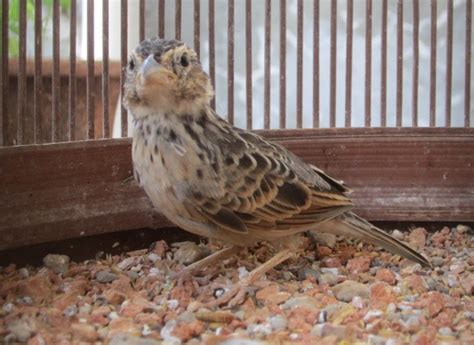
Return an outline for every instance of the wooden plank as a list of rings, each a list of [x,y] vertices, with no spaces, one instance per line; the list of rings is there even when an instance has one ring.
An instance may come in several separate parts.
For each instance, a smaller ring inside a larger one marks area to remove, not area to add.
[[[264,135],[278,140],[299,156],[343,180],[354,189],[353,197],[359,214],[371,220],[384,221],[474,221],[474,128],[417,128],[411,129],[383,128],[321,129],[259,131]],[[130,139],[126,138],[0,148],[0,239],[0,250],[9,248],[130,229],[167,227],[171,225],[155,212],[147,198],[134,181],[122,183],[131,174]]]

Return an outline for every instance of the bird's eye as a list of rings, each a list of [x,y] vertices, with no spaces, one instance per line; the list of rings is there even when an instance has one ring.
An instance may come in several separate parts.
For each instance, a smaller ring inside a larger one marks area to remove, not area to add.
[[[132,57],[129,62],[129,69],[133,71],[135,67],[135,63]]]
[[[181,58],[180,62],[183,67],[187,67],[189,64],[189,60],[186,54],[183,54],[181,57]]]

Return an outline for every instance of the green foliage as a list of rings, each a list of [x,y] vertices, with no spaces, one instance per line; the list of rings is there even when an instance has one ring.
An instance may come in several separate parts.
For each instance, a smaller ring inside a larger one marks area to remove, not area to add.
[[[26,1],[26,7],[27,21],[34,21],[35,5],[35,0],[9,0],[9,18],[8,22],[9,38],[9,42],[8,46],[9,52],[9,57],[14,57],[18,56],[19,48],[19,29],[20,7],[20,1]],[[44,38],[45,29],[52,17],[53,4],[53,0],[43,0],[43,36]],[[69,14],[71,0],[60,0],[60,8],[63,13]],[[2,27],[2,18],[3,8],[0,6],[0,27]],[[1,36],[0,34],[0,47],[1,45]]]

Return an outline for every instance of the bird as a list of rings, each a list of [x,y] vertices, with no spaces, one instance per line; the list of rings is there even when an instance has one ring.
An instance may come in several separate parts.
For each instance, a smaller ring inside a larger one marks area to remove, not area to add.
[[[261,241],[273,241],[310,230],[342,235],[382,247],[389,251],[429,267],[429,261],[415,250],[352,212],[353,204],[350,198],[350,189],[345,183],[330,176],[316,166],[305,162],[284,147],[253,132],[235,127],[217,114],[211,106],[214,92],[210,79],[204,70],[195,51],[181,41],[156,38],[143,40],[131,54],[126,68],[123,90],[123,105],[133,115],[133,133],[132,156],[134,177],[147,194],[153,205],[173,223],[184,230],[203,237],[219,240],[230,246],[188,267],[188,273],[192,273],[206,265],[238,252],[242,248],[255,246]],[[282,251],[251,273],[247,283],[253,281],[262,274],[294,254],[290,249]]]

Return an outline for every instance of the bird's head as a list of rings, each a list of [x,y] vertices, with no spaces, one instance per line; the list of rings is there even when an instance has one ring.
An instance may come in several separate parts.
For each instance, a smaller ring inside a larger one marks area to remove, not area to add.
[[[123,103],[125,107],[131,111],[134,117],[138,118],[152,114],[173,112],[178,115],[191,115],[199,113],[203,107],[209,104],[214,94],[209,78],[202,68],[195,51],[179,41],[153,38],[144,41],[131,53],[126,72],[126,79],[124,85]]]

